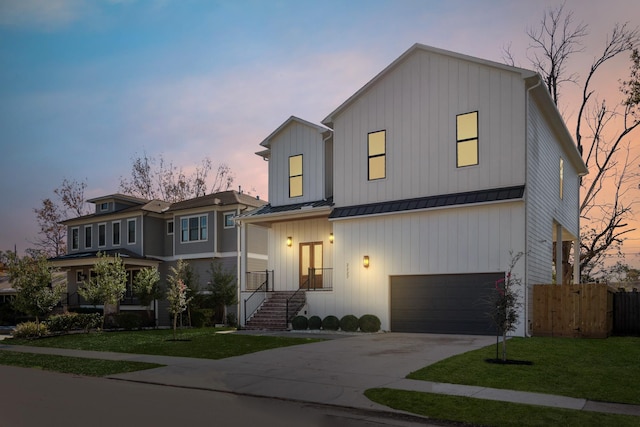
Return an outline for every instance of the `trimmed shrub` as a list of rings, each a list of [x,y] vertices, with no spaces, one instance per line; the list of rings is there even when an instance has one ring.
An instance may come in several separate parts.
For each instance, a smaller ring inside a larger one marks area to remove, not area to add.
[[[343,331],[348,332],[356,332],[358,329],[359,324],[358,326],[359,321],[357,317],[353,315],[344,315],[340,320],[340,327]]]
[[[300,316],[300,315],[293,318],[291,323],[294,330],[306,330],[308,326],[308,319],[304,316]]]
[[[381,323],[378,317],[374,315],[370,314],[366,314],[361,316],[358,322],[359,323],[359,327],[362,332],[369,332],[367,333],[378,332],[380,329]]]
[[[340,321],[336,316],[330,315],[324,318],[322,322],[322,328],[325,330],[329,330],[336,331],[339,329],[340,325]]]
[[[18,338],[33,338],[50,334],[49,333],[49,329],[45,323],[40,323],[39,326],[36,322],[30,321],[18,324],[12,334],[13,337]]]
[[[308,320],[308,325],[309,329],[313,330],[317,330],[321,329],[322,325],[322,320],[319,316],[313,315],[315,316],[311,316]]]
[[[226,317],[227,326],[232,327],[237,327],[237,321],[235,313],[228,313]]]
[[[63,314],[50,316],[46,321],[47,326],[51,332],[67,332],[73,330],[83,330],[88,331],[89,329],[101,327],[102,321],[102,316],[98,313],[87,314],[73,313],[67,313]]]

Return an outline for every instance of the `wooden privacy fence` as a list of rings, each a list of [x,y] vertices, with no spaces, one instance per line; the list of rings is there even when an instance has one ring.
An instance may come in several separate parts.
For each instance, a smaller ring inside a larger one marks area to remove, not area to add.
[[[613,289],[604,284],[581,284],[577,285],[533,285],[532,334],[538,336],[575,337],[594,338],[605,338],[613,333]]]

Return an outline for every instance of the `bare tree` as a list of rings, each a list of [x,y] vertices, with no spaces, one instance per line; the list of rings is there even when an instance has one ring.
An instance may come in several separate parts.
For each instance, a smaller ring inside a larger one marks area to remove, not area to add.
[[[580,214],[584,224],[581,231],[580,265],[583,272],[589,276],[596,272],[610,252],[619,253],[626,234],[632,231],[628,223],[634,202],[629,193],[637,188],[638,169],[632,167],[637,165],[639,159],[632,154],[629,136],[640,124],[638,109],[640,102],[640,80],[637,49],[640,44],[640,30],[625,24],[616,24],[605,40],[604,47],[594,59],[582,82],[577,73],[570,71],[570,60],[578,53],[583,52],[582,42],[587,33],[588,25],[581,23],[575,24],[572,11],[565,11],[563,5],[545,11],[538,28],[526,30],[530,40],[528,57],[534,69],[540,73],[555,103],[559,105],[563,84],[569,82],[576,84],[581,87],[581,98],[579,102],[574,135],[578,149],[591,173],[580,181],[582,188]],[[610,75],[604,75],[603,66],[624,53],[631,56],[631,73],[629,81],[621,81],[620,98],[613,102],[601,99],[595,87],[598,79],[611,79]],[[562,270],[567,283],[571,277],[572,267],[566,261]],[[571,245],[564,243],[563,248],[563,259],[569,260]],[[515,63],[508,46],[502,56],[509,63]]]
[[[120,189],[123,193],[147,199],[159,199],[170,202],[175,202],[216,192],[228,190],[232,185],[234,178],[229,166],[223,163],[219,165],[209,187],[209,175],[213,168],[213,164],[209,158],[204,158],[191,175],[187,176],[182,169],[167,161],[160,155],[158,160],[144,153],[143,155],[132,159],[131,179],[120,177]]]

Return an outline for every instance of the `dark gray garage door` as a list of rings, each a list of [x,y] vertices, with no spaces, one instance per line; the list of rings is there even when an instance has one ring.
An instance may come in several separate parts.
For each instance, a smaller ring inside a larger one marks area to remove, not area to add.
[[[391,276],[391,330],[397,332],[441,333],[486,335],[495,334],[496,329],[487,315],[488,309],[487,299],[495,292],[495,281],[504,278],[504,273],[480,273],[476,274]]]

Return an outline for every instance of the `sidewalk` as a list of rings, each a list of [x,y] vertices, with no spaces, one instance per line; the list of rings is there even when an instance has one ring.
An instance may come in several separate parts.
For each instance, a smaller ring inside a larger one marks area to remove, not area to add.
[[[107,378],[127,381],[226,392],[242,395],[259,396],[388,412],[399,412],[368,400],[363,394],[366,389],[380,387],[469,397],[559,408],[640,416],[640,405],[596,402],[569,397],[481,387],[411,380],[404,378],[408,373],[444,358],[491,344],[494,337],[409,334],[388,333],[386,334],[344,335],[332,336],[330,340],[298,346],[280,348],[226,359],[216,360],[33,347],[10,346],[0,342],[0,350],[27,352],[102,359],[148,362],[166,365],[155,369],[115,375]]]

